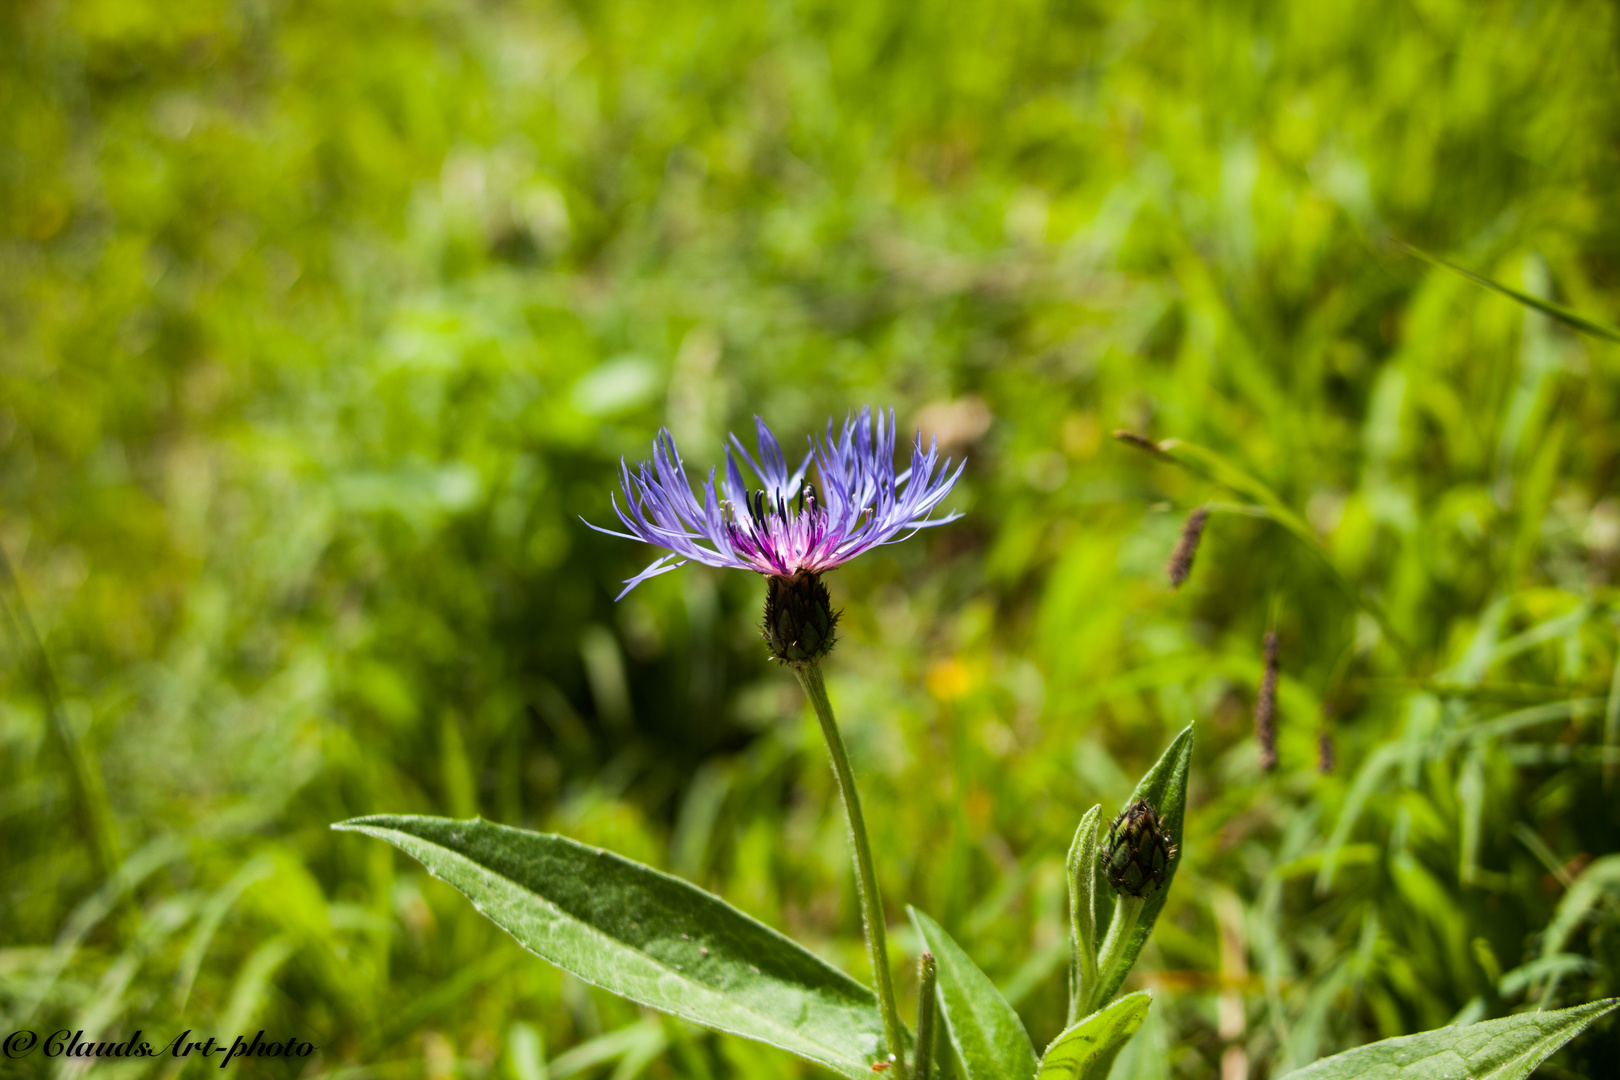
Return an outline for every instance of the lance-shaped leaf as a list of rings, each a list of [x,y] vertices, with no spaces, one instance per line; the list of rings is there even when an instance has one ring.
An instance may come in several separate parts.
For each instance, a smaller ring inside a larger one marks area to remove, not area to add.
[[[1091,992],[1093,982],[1098,978],[1096,920],[1097,853],[1098,831],[1101,819],[1101,805],[1096,805],[1083,816],[1068,855],[1066,867],[1069,883],[1072,937],[1071,946],[1069,1023],[1075,1022],[1086,994]]]
[[[1106,1080],[1117,1056],[1141,1026],[1148,1014],[1152,996],[1146,991],[1139,991],[1125,997],[1084,1019],[1061,1034],[1048,1048],[1040,1064],[1038,1080]]]
[[[966,1080],[1033,1080],[1037,1071],[1033,1048],[1018,1016],[989,979],[940,925],[922,913],[908,906],[908,912],[923,943],[936,959],[938,1000],[948,1036],[966,1072]]]
[[[1374,1043],[1330,1057],[1288,1074],[1284,1080],[1521,1080],[1561,1046],[1620,1003],[1620,999],[1609,999],[1554,1012],[1531,1012],[1460,1027],[1449,1027]]]
[[[1137,799],[1145,800],[1157,809],[1162,827],[1170,842],[1179,848],[1182,842],[1187,782],[1193,744],[1193,726],[1189,724],[1142,779],[1124,806],[1129,807]],[[1176,857],[1170,862],[1163,886],[1147,899],[1135,927],[1127,941],[1118,966],[1102,976],[1108,980],[1101,995],[1094,1001],[1104,1004],[1117,992],[1151,933],[1154,924],[1165,903],[1184,852],[1178,850]]]
[[[708,1027],[777,1046],[855,1080],[870,1080],[883,1029],[872,991],[777,932],[691,884],[606,851],[562,837],[506,827],[476,819],[463,821],[417,816],[371,816],[334,826],[385,839],[419,860],[431,874],[463,892],[479,910],[530,951],[587,982],[637,1002]]]

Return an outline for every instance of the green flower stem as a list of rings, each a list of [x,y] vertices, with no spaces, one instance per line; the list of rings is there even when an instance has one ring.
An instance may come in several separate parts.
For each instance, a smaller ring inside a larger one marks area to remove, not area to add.
[[[854,850],[856,875],[870,960],[889,1053],[893,1055],[891,1076],[904,1080],[909,1077],[902,1026],[895,1002],[887,957],[886,924],[867,833],[851,766],[826,690],[818,662],[813,660],[792,666],[816,712],[844,803]]]
[[[1098,975],[1087,991],[1087,1003],[1082,1015],[1088,1015],[1107,1004],[1100,999],[1103,987],[1113,981],[1113,974],[1121,959],[1128,941],[1136,926],[1146,902],[1145,898],[1121,894],[1112,920],[1099,954],[1097,965]]]

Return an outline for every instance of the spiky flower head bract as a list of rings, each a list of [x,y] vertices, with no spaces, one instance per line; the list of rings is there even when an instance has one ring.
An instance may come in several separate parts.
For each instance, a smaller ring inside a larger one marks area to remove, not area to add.
[[[829,420],[824,439],[810,439],[808,453],[792,472],[779,445],[763,421],[757,417],[757,460],[733,434],[727,448],[726,473],[717,486],[715,469],[711,469],[699,502],[671,434],[662,429],[654,442],[652,460],[632,468],[621,460],[621,482],[626,505],[612,504],[626,532],[589,525],[599,531],[652,544],[669,550],[625,584],[621,597],[643,581],[693,561],[711,566],[746,569],[784,580],[832,569],[877,546],[902,540],[916,530],[953,521],[959,514],[931,517],[963,471],[961,463],[951,472],[949,460],[941,463],[934,441],[925,450],[919,433],[913,444],[909,468],[896,472],[894,414],[863,408],[857,416],[846,417],[840,430]],[[750,489],[737,462],[739,455],[762,486]],[[806,480],[813,464],[817,482]]]
[[[1138,898],[1149,897],[1165,884],[1170,864],[1176,856],[1178,845],[1171,843],[1155,808],[1145,800],[1138,799],[1111,822],[1107,842],[1100,856],[1105,876],[1116,892]]]
[[[803,571],[791,578],[769,575],[762,633],[772,656],[785,664],[797,665],[818,661],[830,651],[835,641],[834,630],[839,616],[831,610],[830,597],[818,574]]]

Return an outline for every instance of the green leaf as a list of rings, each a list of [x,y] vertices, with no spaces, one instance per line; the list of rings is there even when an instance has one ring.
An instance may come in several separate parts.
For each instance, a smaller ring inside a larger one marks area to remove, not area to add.
[[[1061,1034],[1048,1048],[1040,1064],[1038,1076],[1041,1080],[1104,1080],[1108,1075],[1116,1057],[1141,1026],[1147,1016],[1151,1002],[1151,993],[1140,991],[1129,995],[1084,1019]]]
[[[692,884],[602,850],[562,837],[500,826],[477,819],[462,821],[420,816],[371,816],[333,826],[385,839],[422,862],[430,873],[466,894],[478,909],[530,951],[587,982],[637,1002],[712,1028],[779,1047],[855,1080],[869,1080],[883,1030],[873,992],[787,938]]]
[[[1400,240],[1394,240],[1397,245],[1417,257],[1458,274],[1480,286],[1508,297],[1580,332],[1611,341],[1620,342],[1620,330],[1568,308],[1537,297],[1505,285]]]
[[[1112,973],[1097,1002],[1105,1003],[1117,992],[1151,933],[1154,924],[1164,905],[1185,852],[1179,850],[1182,842],[1187,781],[1194,738],[1194,726],[1189,724],[1142,779],[1124,805],[1128,808],[1138,797],[1157,807],[1162,825],[1169,838],[1178,848],[1176,857],[1170,862],[1164,886],[1147,899],[1134,930],[1127,941],[1118,966]]]
[[[1462,1027],[1448,1027],[1414,1035],[1389,1039],[1342,1053],[1287,1074],[1289,1080],[1522,1080],[1555,1051],[1620,1002],[1618,997],[1554,1012],[1531,1012]]]
[[[1600,900],[1605,892],[1620,893],[1620,854],[1609,854],[1594,860],[1585,867],[1563,895],[1551,921],[1542,936],[1542,956],[1548,957],[1563,951],[1564,946],[1590,908]]]
[[[950,1040],[964,1068],[967,1080],[1032,1080],[1037,1071],[1033,1047],[1018,1016],[989,979],[946,932],[925,914],[908,907],[912,921],[926,948],[934,955],[937,966],[939,1004]]]
[[[1066,868],[1069,881],[1072,932],[1070,978],[1070,1023],[1075,1022],[1082,1001],[1097,977],[1097,942],[1095,922],[1095,903],[1098,830],[1101,818],[1101,805],[1096,805],[1083,816],[1068,854]]]

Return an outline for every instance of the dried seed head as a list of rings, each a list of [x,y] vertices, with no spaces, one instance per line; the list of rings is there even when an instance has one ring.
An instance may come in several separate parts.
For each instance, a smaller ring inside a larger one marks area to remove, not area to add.
[[[1271,772],[1277,767],[1277,756],[1275,738],[1275,707],[1276,685],[1278,673],[1277,638],[1274,631],[1267,631],[1264,640],[1264,674],[1257,694],[1255,710],[1255,733],[1261,749],[1261,766],[1264,771]]]
[[[1201,507],[1190,514],[1186,521],[1177,544],[1169,560],[1167,568],[1171,589],[1177,589],[1188,577],[1195,558],[1205,524],[1209,515],[1209,509]]]
[[[1163,451],[1157,443],[1146,437],[1124,429],[1119,429],[1112,432],[1112,437],[1119,441],[1129,444],[1150,453],[1157,455],[1162,455]]]
[[[1111,823],[1107,842],[1100,856],[1105,876],[1116,892],[1140,898],[1149,897],[1163,886],[1179,846],[1171,843],[1155,808],[1144,800],[1138,799]]]
[[[1335,770],[1336,756],[1334,744],[1330,731],[1325,727],[1319,732],[1318,743],[1318,772],[1325,775]]]
[[[818,660],[829,653],[835,642],[835,630],[838,614],[831,610],[829,595],[818,574],[802,571],[790,578],[771,575],[767,577],[768,587],[762,635],[775,659],[787,664],[803,664]]]

